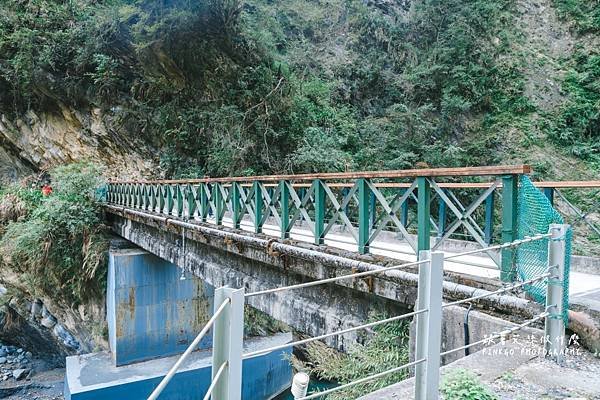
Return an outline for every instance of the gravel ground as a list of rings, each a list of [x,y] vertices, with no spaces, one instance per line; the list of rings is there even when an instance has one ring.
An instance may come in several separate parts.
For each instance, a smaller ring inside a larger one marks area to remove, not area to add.
[[[22,348],[0,344],[0,399],[17,400],[54,400],[63,399],[64,373],[64,369],[53,369],[52,365],[41,359],[35,358],[33,354]]]
[[[64,373],[64,369],[55,369],[37,373],[36,372],[27,380],[0,385],[0,398],[8,400],[56,400],[63,399]]]
[[[566,353],[564,362],[561,367],[551,360],[542,357],[538,357],[523,365],[504,374],[493,382],[489,383],[490,387],[500,400],[539,400],[554,399],[591,400],[600,399],[600,358],[575,344],[569,347]],[[523,348],[539,352],[540,346],[533,346],[529,343],[523,343]]]

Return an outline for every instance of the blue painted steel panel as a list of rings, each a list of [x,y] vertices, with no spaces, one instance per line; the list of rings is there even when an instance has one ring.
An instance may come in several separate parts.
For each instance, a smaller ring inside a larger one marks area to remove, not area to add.
[[[175,265],[146,252],[138,250],[116,250],[110,252],[107,294],[107,317],[109,328],[109,342],[115,364],[119,366],[159,357],[169,356],[183,352],[202,328],[212,313],[213,288],[195,277],[188,277],[184,280],[180,280],[180,269]],[[198,347],[202,349],[211,347],[212,339],[209,334]]]
[[[291,348],[243,360],[242,395],[242,400],[269,400],[289,387],[292,376],[292,371],[289,359],[291,355]],[[145,400],[162,379],[163,375],[151,377],[139,377],[139,379],[121,382],[107,382],[103,384],[94,384],[72,393],[69,387],[69,379],[65,379],[65,400],[91,400],[110,399]],[[198,400],[203,398],[211,382],[211,365],[206,365],[199,368],[183,371],[176,374],[159,398],[161,400]],[[68,371],[68,375],[77,376],[81,375],[83,371]]]

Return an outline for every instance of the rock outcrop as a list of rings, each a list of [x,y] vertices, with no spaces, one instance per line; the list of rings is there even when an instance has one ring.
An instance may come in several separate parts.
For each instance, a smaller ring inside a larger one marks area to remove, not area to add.
[[[148,176],[156,165],[156,157],[150,146],[135,135],[125,132],[126,128],[121,121],[122,110],[117,107],[107,111],[96,108],[84,109],[80,110],[58,103],[58,109],[50,111],[38,111],[30,110],[18,117],[11,117],[7,114],[0,114],[0,181],[12,181],[28,174],[62,164],[82,160],[92,161],[108,167],[107,175],[122,178]]]

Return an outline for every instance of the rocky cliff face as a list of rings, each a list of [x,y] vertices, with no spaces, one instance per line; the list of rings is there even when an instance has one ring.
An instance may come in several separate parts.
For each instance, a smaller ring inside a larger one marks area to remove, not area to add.
[[[5,114],[0,114],[0,181],[12,181],[31,173],[50,168],[54,166],[75,161],[87,160],[108,166],[107,175],[111,177],[126,178],[145,176],[149,175],[155,166],[155,159],[148,145],[125,133],[123,127],[118,127],[118,109],[106,112],[98,108],[78,110],[59,103],[58,109],[51,111],[39,111],[29,110],[24,115],[12,118]]]

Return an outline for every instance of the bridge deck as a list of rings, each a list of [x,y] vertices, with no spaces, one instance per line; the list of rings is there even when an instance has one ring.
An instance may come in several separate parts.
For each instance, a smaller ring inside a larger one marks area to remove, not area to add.
[[[490,279],[500,280],[500,271],[492,259],[484,253],[479,254],[463,256],[444,263],[446,271]],[[408,262],[416,261],[416,256],[408,243],[398,239],[393,241],[383,240],[376,240],[370,247],[372,254],[380,255]],[[600,275],[589,274],[571,271],[569,285],[571,298],[600,292]],[[329,233],[324,244],[337,248],[349,251],[358,252],[358,247],[350,233],[339,232],[341,233]],[[291,239],[310,243],[314,243],[314,234],[307,228],[294,227],[291,232]],[[280,230],[277,225],[265,223],[263,227],[263,234],[275,237],[280,237]],[[253,232],[254,228],[250,221],[242,220],[241,229],[246,231]],[[232,220],[226,216],[222,223],[228,227],[232,227]],[[447,255],[457,254],[459,251],[442,251]],[[215,223],[210,218],[208,222]]]

